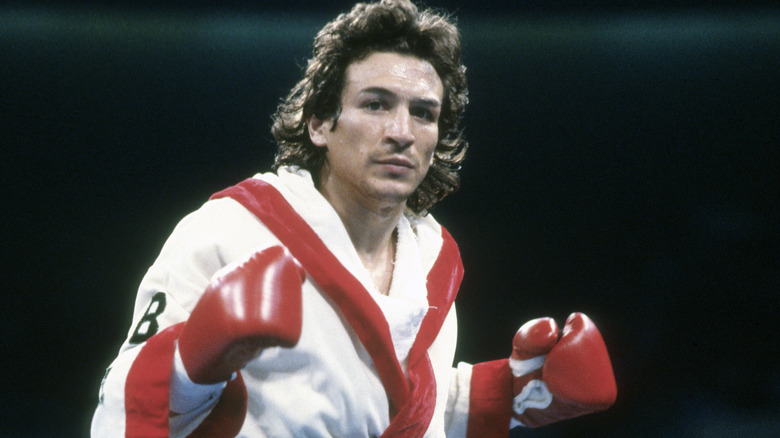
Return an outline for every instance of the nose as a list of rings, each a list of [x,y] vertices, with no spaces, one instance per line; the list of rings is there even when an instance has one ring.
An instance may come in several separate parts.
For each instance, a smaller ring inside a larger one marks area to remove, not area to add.
[[[408,109],[400,105],[396,110],[392,112],[391,116],[385,131],[385,136],[388,141],[401,148],[405,148],[411,145],[415,139],[412,129],[412,117]]]

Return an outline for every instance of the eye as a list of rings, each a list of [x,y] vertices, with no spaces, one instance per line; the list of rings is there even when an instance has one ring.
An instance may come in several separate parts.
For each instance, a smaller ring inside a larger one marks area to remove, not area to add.
[[[415,117],[424,120],[434,122],[432,121],[436,121],[436,114],[428,108],[422,107],[414,107],[410,109],[410,114]]]
[[[364,108],[365,108],[371,111],[379,111],[385,108],[386,107],[385,103],[380,100],[370,100],[364,104]]]

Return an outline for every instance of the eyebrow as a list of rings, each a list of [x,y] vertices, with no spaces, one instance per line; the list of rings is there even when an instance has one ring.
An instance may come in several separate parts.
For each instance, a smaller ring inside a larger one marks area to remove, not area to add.
[[[370,87],[360,90],[358,94],[374,94],[383,97],[393,98],[397,97],[397,94],[385,88],[381,87]],[[415,98],[411,100],[416,104],[421,105],[428,107],[436,108],[441,107],[441,103],[438,99],[422,98]]]

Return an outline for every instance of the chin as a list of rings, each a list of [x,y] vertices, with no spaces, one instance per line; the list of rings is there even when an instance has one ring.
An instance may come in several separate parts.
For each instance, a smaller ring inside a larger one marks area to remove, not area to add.
[[[400,190],[389,190],[385,187],[384,189],[380,189],[375,192],[375,197],[383,200],[389,204],[405,204],[406,200],[410,197],[413,192],[408,189]]]
[[[375,198],[380,199],[393,204],[405,203],[408,198],[413,194],[416,189],[418,184],[405,178],[404,179],[390,178],[391,179],[381,178],[373,181],[371,192]]]

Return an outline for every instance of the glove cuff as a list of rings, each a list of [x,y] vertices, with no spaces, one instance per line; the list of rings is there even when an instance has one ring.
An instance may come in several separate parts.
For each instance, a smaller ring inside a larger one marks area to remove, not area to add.
[[[181,357],[177,342],[177,346],[174,355],[173,370],[171,376],[170,410],[175,413],[180,414],[184,414],[194,410],[209,402],[215,403],[228,382],[219,382],[215,384],[199,384],[192,381],[188,375]]]
[[[509,362],[509,366],[511,369],[514,377],[521,377],[542,368],[546,355],[540,355],[526,360],[514,359],[510,357]]]
[[[473,366],[470,390],[469,416],[467,432],[467,438],[483,437],[488,438],[500,437],[505,438],[509,435],[509,427],[512,414],[512,405],[513,397],[512,386],[513,378],[507,359],[478,363]]]

